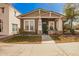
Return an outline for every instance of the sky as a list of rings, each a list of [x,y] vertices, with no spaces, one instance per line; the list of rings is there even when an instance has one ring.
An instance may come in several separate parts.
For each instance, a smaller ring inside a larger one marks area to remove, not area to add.
[[[53,11],[63,14],[64,4],[65,3],[13,3],[12,6],[17,9],[17,10],[23,14],[25,14],[32,11],[33,10],[35,10],[41,8],[49,11]]]

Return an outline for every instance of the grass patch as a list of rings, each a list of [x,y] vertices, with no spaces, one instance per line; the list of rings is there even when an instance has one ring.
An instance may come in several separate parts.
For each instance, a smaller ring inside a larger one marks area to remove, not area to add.
[[[62,43],[75,42],[79,42],[79,37],[73,36],[62,36],[64,35],[58,36],[53,36],[52,34],[51,38],[54,40],[55,40],[56,43]]]
[[[51,35],[52,40],[54,40],[57,44],[60,40],[59,35]]]
[[[26,43],[24,44],[29,43],[41,43],[42,38],[40,37],[42,36],[15,36],[15,37],[5,40],[2,42],[9,43]]]

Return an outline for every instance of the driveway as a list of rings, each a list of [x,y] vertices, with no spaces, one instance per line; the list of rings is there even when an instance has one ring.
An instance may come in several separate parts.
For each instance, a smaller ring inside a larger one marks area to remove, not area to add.
[[[52,43],[48,43],[36,44],[10,44],[0,43],[0,56],[64,56],[75,55],[79,55],[78,51],[79,53],[79,42],[75,43],[65,43],[57,44],[50,42]]]

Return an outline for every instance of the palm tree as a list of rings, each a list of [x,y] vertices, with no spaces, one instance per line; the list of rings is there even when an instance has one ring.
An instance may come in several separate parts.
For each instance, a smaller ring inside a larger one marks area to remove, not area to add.
[[[75,15],[75,10],[74,6],[71,5],[73,4],[67,4],[67,6],[66,6],[64,11],[66,18],[67,21],[70,20],[69,25],[70,23],[70,31],[73,35],[73,26],[72,28],[73,24],[73,20],[75,19],[76,13]]]

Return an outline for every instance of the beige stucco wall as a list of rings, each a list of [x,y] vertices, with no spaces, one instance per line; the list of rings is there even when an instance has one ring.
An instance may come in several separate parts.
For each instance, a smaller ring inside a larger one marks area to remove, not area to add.
[[[18,30],[19,32],[20,26],[20,20],[17,18],[15,17],[17,16],[21,14],[22,13],[20,13],[16,10],[10,5],[9,6],[9,35],[16,34],[17,32],[13,32],[12,29],[12,24],[17,24],[18,26]],[[16,11],[16,16],[15,14]]]
[[[0,32],[0,35],[5,35],[9,34],[9,19],[8,21],[9,17],[8,18],[9,14],[8,12],[9,12],[8,8],[9,10],[8,5],[9,4],[1,4],[0,2],[0,7],[4,7],[5,9],[4,8],[4,13],[0,13],[0,18],[3,22],[3,30],[4,31]]]
[[[13,34],[12,31],[12,22],[14,24],[18,24],[18,28],[20,28],[20,20],[16,18],[16,16],[20,14],[19,12],[15,10],[17,15],[15,16],[14,15],[14,8],[9,4],[2,3],[2,5],[0,2],[0,7],[4,7],[4,13],[0,13],[0,19],[2,19],[3,23],[3,30],[4,31],[0,32],[0,35],[12,35]]]
[[[40,17],[38,20],[38,34],[42,34],[42,19]]]
[[[59,31],[63,31],[63,23],[61,18],[58,18],[57,21],[57,30]]]

